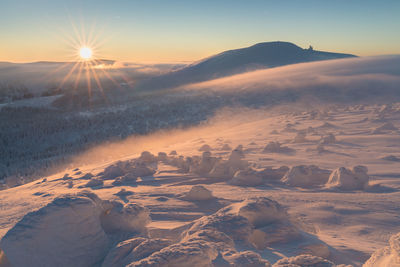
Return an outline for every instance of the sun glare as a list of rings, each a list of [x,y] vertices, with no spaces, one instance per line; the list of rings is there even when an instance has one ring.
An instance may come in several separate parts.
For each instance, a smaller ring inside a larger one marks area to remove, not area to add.
[[[90,48],[86,47],[82,47],[79,52],[81,58],[85,59],[86,60],[90,59],[92,56],[92,50]]]

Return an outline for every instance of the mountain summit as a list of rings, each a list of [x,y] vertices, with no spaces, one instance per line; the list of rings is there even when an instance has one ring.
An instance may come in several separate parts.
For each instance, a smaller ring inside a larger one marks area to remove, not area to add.
[[[342,58],[355,57],[354,55],[348,54],[326,52],[313,50],[312,48],[304,49],[290,42],[278,42],[267,42],[259,43],[249,47],[239,49],[229,50],[194,63],[179,70],[175,71],[153,78],[142,83],[139,87],[145,89],[153,89],[173,87],[189,83],[198,82],[222,77],[262,68],[270,68],[298,63]]]

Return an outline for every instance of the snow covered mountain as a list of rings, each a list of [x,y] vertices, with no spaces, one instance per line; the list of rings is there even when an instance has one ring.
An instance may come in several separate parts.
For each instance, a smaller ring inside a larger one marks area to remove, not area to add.
[[[179,86],[184,84],[208,80],[249,71],[262,68],[270,68],[304,62],[308,62],[344,58],[355,57],[354,55],[348,54],[326,52],[309,49],[304,49],[292,43],[276,41],[278,42],[267,42],[259,43],[249,47],[239,49],[229,50],[192,64],[179,70],[174,71],[145,81],[138,87],[148,89],[154,89]]]

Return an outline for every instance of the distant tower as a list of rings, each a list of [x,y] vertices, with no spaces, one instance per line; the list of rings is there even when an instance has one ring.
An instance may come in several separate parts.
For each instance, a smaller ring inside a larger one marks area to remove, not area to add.
[[[310,45],[308,49],[309,51],[313,51],[313,46]]]

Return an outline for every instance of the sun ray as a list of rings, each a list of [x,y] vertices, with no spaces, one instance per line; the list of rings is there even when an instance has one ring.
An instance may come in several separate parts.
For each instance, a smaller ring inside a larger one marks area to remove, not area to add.
[[[61,88],[66,82],[72,74],[73,72],[79,64],[79,62],[76,62],[68,73],[64,78],[60,84],[57,88],[57,89],[61,89]]]

